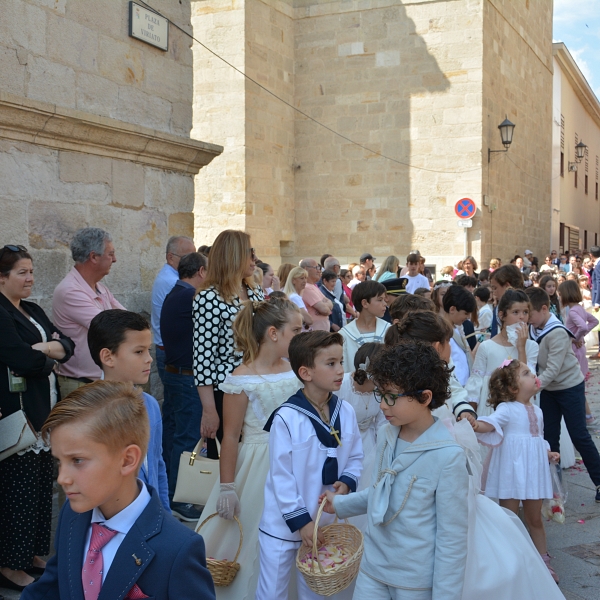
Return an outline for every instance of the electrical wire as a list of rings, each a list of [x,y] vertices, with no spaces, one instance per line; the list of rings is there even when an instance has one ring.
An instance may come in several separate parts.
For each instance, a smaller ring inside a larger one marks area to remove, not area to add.
[[[432,169],[424,167],[420,167],[388,156],[361,144],[342,134],[316,119],[279,96],[261,84],[229,62],[177,24],[166,17],[159,11],[143,0],[137,0],[161,17],[165,19],[177,29],[189,37],[217,58],[264,91],[290,108],[299,114],[344,140],[370,153],[400,165],[413,169],[435,173],[446,174],[459,174],[477,171],[483,168],[482,164],[474,168],[457,171],[448,171]]]

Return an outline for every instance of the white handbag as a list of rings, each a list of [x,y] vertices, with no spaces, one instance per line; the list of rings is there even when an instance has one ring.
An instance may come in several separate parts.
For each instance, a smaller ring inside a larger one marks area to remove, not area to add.
[[[215,483],[219,476],[219,459],[210,459],[200,454],[205,440],[201,438],[195,448],[193,452],[183,451],[180,457],[177,482],[173,500],[175,502],[188,503],[205,506]],[[220,445],[217,439],[215,438],[219,455],[220,453]]]
[[[26,449],[36,443],[38,437],[23,409],[22,393],[19,393],[21,410],[0,419],[0,462],[16,453]]]

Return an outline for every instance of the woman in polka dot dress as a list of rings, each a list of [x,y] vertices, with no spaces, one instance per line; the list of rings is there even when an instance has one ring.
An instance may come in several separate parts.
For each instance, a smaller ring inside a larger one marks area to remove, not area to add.
[[[224,230],[216,239],[211,248],[206,278],[194,299],[193,308],[194,337],[193,360],[194,377],[202,405],[201,436],[208,440],[207,449],[209,458],[219,458],[214,438],[223,439],[222,414],[223,393],[218,387],[225,379],[242,361],[242,353],[235,350],[232,325],[245,300],[259,301],[264,299],[264,292],[253,280],[256,257],[248,234],[234,230]]]

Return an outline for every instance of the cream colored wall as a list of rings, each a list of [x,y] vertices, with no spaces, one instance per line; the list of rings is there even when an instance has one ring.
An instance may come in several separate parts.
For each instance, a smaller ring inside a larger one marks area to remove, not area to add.
[[[281,242],[294,240],[294,110],[250,81],[246,81],[246,171],[247,211],[246,224],[261,259],[276,266],[280,264]],[[293,105],[294,101],[294,28],[293,13],[288,2],[268,0],[246,0],[246,74],[284,100]]]
[[[362,150],[300,116],[296,120],[296,154],[300,168],[296,174],[296,238],[295,257],[318,256],[326,250],[337,253],[343,261],[356,261],[362,252],[370,251],[380,259],[393,253],[403,261],[410,249],[418,248],[429,260],[441,266],[457,260],[463,253],[463,236],[456,223],[454,204],[465,195],[479,201],[481,190],[481,13],[479,0],[460,0],[434,3],[400,2],[345,3],[324,1],[302,2],[303,10],[297,9],[296,42],[296,101],[299,107],[321,122],[373,151]],[[377,152],[424,169],[413,169],[377,156]]]
[[[548,252],[550,243],[552,132],[552,3],[533,0],[515,2],[511,0],[484,0],[483,102],[484,193],[488,196],[493,212],[483,210],[483,224],[482,255],[486,258],[497,256],[505,259],[530,248],[538,258]],[[501,142],[497,126],[506,116],[516,124],[513,142],[507,154],[492,154],[492,163],[487,167],[486,148],[501,149]]]
[[[191,135],[197,139],[210,139],[225,147],[223,153],[195,177],[195,202],[194,206],[195,224],[194,237],[197,245],[211,244],[220,231],[227,229],[245,229],[247,225],[246,168],[246,111],[246,86],[244,77],[196,43],[194,43],[194,84],[193,88],[194,126]],[[191,20],[195,37],[244,73],[246,46],[245,0],[193,0]]]
[[[600,202],[595,199],[596,167],[596,160],[600,153],[600,126],[576,95],[572,85],[562,70],[560,65],[555,59],[555,76],[561,80],[560,110],[565,122],[565,137],[564,150],[565,156],[564,177],[560,177],[560,170],[553,171],[553,183],[558,188],[560,196],[560,213],[556,215],[557,221],[580,228],[580,246],[583,250],[584,238],[584,231],[588,230],[588,247],[594,244],[594,234],[600,234]],[[578,188],[574,187],[575,174],[568,171],[568,161],[575,162],[575,134],[578,134],[578,140],[584,142],[588,147],[588,178],[588,195],[585,194],[584,180],[585,172],[585,158],[578,166]],[[559,241],[557,237],[553,242],[557,250]]]

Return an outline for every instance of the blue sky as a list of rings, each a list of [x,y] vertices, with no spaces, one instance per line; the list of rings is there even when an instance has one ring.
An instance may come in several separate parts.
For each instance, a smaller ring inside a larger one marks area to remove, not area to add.
[[[564,42],[598,98],[600,98],[600,0],[554,0],[554,24],[553,37],[554,41],[560,41]]]

